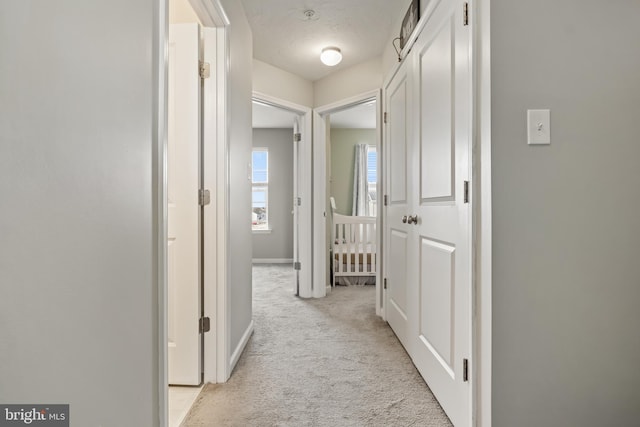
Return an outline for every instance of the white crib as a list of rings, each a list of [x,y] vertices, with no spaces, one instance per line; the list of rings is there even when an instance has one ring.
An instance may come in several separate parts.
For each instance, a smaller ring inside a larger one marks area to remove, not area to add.
[[[354,216],[348,216],[336,213],[335,208],[335,201],[331,197],[331,204],[333,215],[332,236],[333,248],[333,268],[334,284],[366,283],[371,284],[375,283],[375,278],[377,271],[376,217]]]

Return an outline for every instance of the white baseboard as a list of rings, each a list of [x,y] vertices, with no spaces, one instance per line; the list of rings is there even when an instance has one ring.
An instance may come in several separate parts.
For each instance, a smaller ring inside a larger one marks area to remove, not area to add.
[[[266,258],[268,259],[252,259],[252,263],[255,264],[291,264],[293,263],[293,259],[289,259],[277,258],[272,259]]]
[[[232,373],[235,367],[253,332],[254,328],[254,322],[252,319],[248,327],[245,331],[238,345],[233,352],[230,359],[229,371],[227,372]]]

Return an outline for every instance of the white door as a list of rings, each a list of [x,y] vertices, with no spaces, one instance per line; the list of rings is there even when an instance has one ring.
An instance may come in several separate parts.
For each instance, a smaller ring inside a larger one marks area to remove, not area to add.
[[[410,180],[408,162],[411,156],[408,144],[410,133],[408,118],[411,95],[407,72],[407,65],[405,61],[385,90],[386,121],[385,132],[386,195],[388,199],[385,210],[384,257],[386,285],[385,312],[386,319],[404,346],[409,352],[408,285],[408,256],[410,232],[416,231],[405,222],[409,211]]]
[[[465,183],[470,180],[471,110],[470,32],[463,20],[463,2],[457,0],[441,2],[413,49],[413,75],[415,79],[413,109],[416,134],[413,140],[418,147],[412,149],[411,180],[418,184],[412,196],[411,215],[418,216],[411,232],[409,283],[418,284],[409,291],[409,300],[415,303],[417,317],[411,345],[411,354],[415,364],[455,426],[462,427],[472,425],[471,399],[472,387],[464,372],[471,358],[471,208],[465,196]]]
[[[295,274],[294,292],[296,296],[300,296],[300,259],[299,236],[299,217],[300,213],[299,198],[299,142],[296,137],[299,133],[298,119],[294,119],[293,136],[293,199],[292,203],[293,225],[293,254]]]
[[[168,378],[170,384],[183,385],[199,385],[201,376],[201,339],[199,331],[199,321],[201,309],[200,290],[200,244],[198,191],[200,180],[199,160],[200,142],[200,119],[199,29],[198,24],[176,24],[169,27],[168,113],[168,212]]]
[[[436,8],[398,73],[385,88],[385,106],[388,114],[386,128],[388,206],[386,207],[385,242],[387,288],[386,293],[386,312],[387,320],[407,350],[416,366],[454,425],[462,427],[472,425],[470,370],[473,366],[471,362],[471,208],[465,197],[465,182],[470,180],[471,108],[470,32],[463,20],[463,2],[459,0],[443,0]]]

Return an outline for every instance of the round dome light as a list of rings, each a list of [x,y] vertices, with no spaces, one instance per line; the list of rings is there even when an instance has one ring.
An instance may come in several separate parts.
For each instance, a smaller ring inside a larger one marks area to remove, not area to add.
[[[327,47],[323,49],[321,53],[320,58],[323,63],[328,66],[334,66],[340,63],[342,59],[342,55],[340,49],[336,47]]]

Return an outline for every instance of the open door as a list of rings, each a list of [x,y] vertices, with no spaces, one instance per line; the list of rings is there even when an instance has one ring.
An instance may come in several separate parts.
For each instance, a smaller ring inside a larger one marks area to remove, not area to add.
[[[168,382],[173,385],[198,385],[201,381],[201,335],[199,331],[199,322],[201,310],[200,245],[200,210],[198,190],[201,182],[200,157],[201,148],[200,137],[201,84],[199,72],[200,32],[198,24],[176,24],[169,27],[168,104],[168,151],[167,155],[168,231]]]
[[[312,197],[313,201],[312,218],[313,229],[312,238],[312,260],[313,264],[312,275],[313,279],[312,295],[317,298],[326,296],[328,283],[327,278],[327,260],[326,219],[327,196],[326,179],[326,157],[327,153],[326,146],[328,123],[329,118],[323,116],[314,109],[313,114],[313,141],[312,154],[313,160],[312,167],[307,174],[312,177]]]
[[[301,267],[299,238],[300,216],[300,209],[301,199],[299,193],[299,149],[300,135],[298,119],[295,117],[293,128],[293,199],[292,203],[293,225],[293,255],[295,275],[294,292],[296,296],[300,296],[300,271]]]

